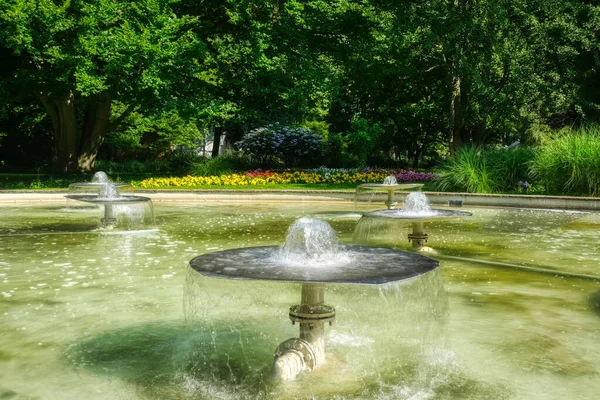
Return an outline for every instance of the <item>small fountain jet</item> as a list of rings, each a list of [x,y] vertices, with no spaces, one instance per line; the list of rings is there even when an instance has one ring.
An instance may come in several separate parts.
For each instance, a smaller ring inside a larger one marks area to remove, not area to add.
[[[384,219],[402,220],[412,222],[413,231],[408,236],[409,241],[412,242],[412,248],[417,251],[425,249],[425,244],[428,240],[428,236],[424,231],[424,222],[434,221],[444,219],[472,216],[472,213],[462,211],[442,209],[435,209],[430,207],[429,201],[424,193],[420,192],[412,192],[407,195],[403,209],[391,209],[374,211],[364,214],[361,219],[371,219],[375,218]]]
[[[69,194],[65,196],[66,198],[93,204],[104,206],[104,214],[100,221],[104,228],[112,228],[117,224],[117,220],[114,215],[113,205],[119,205],[144,204],[149,204],[152,216],[152,221],[154,218],[150,198],[141,196],[126,195],[126,196],[121,195],[119,187],[131,187],[131,184],[115,183],[110,181],[106,173],[101,171],[94,174],[92,182],[73,183],[69,187]],[[81,191],[91,191],[96,192],[92,194],[70,194],[73,193],[81,193]]]

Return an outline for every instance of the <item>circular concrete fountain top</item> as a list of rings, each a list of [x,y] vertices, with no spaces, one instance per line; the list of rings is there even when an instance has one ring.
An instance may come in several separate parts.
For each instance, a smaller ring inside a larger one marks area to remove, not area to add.
[[[105,197],[101,197],[94,195],[65,195],[64,197],[69,199],[81,201],[90,203],[99,204],[131,204],[135,203],[148,202],[152,200],[148,197],[138,196],[127,196]]]
[[[439,266],[439,261],[414,253],[386,248],[348,245],[339,247],[344,256],[340,261],[330,261],[323,265],[318,262],[312,262],[304,260],[293,261],[283,259],[277,256],[281,248],[277,246],[251,247],[227,250],[201,255],[190,261],[191,267],[203,275],[221,278],[238,279],[287,281],[296,282],[374,284],[378,284],[409,279],[430,272]]]
[[[430,212],[408,212],[402,209],[388,209],[384,210],[380,210],[369,212],[363,215],[366,218],[378,218],[413,221],[420,221],[424,222],[451,218],[472,216],[473,213],[462,211],[443,209],[430,209]]]

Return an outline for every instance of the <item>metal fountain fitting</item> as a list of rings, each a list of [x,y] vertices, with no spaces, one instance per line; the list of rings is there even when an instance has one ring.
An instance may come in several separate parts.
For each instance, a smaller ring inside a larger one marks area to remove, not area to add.
[[[327,305],[317,305],[301,304],[297,305],[291,306],[289,312],[289,317],[293,325],[297,322],[307,324],[311,326],[318,322],[329,322],[330,327],[335,318],[335,308]]]
[[[325,322],[331,325],[335,318],[335,308],[324,304],[324,295],[325,285],[321,283],[303,283],[301,297],[301,304],[290,306],[289,317],[293,324],[299,323],[300,338],[291,338],[281,343],[275,351],[275,358],[272,373],[275,379],[286,381],[294,379],[298,374],[304,371],[310,371],[318,367],[325,361]]]
[[[117,220],[114,216],[113,211],[113,206],[110,204],[105,204],[104,207],[104,216],[101,220],[102,225],[105,227],[115,226],[117,224]]]
[[[413,229],[412,233],[408,234],[408,238],[409,242],[412,242],[412,247],[414,250],[418,250],[422,248],[428,239],[428,234],[424,233],[423,222],[421,221],[413,222]]]

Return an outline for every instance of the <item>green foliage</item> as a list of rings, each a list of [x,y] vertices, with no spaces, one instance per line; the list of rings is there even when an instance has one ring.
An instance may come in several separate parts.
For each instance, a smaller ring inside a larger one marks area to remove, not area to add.
[[[526,146],[520,146],[509,149],[505,149],[501,148],[483,151],[480,155],[486,159],[494,181],[496,185],[496,191],[505,193],[515,191],[519,189],[518,181],[531,183],[532,179],[529,173],[529,167],[534,155],[534,149]]]
[[[193,151],[185,149],[179,149],[172,152],[168,158],[169,168],[172,174],[179,175],[186,175],[192,173],[195,169],[197,164],[202,163],[205,159],[197,154]]]
[[[253,168],[252,161],[249,156],[245,155],[243,152],[231,149],[228,149],[219,157],[227,159],[231,169],[235,171],[247,171]]]
[[[443,163],[434,181],[436,189],[443,191],[463,191],[471,193],[492,193],[496,188],[496,182],[493,181],[490,169],[484,157],[480,154],[481,150],[473,147],[466,147],[460,149],[452,156]]]
[[[312,132],[321,136],[327,141],[329,134],[329,125],[327,122],[318,120],[307,120],[300,124],[301,127],[307,129]]]
[[[157,175],[168,174],[170,171],[170,163],[166,160],[151,160],[143,162],[136,160],[127,161],[121,162],[98,160],[95,166],[95,171],[105,171],[109,176],[119,174]]]
[[[348,147],[341,133],[330,132],[324,148],[324,158],[328,167],[337,168],[349,167],[352,166],[352,162],[349,158],[347,150]]]
[[[531,165],[531,173],[534,179],[534,183],[541,185],[550,193],[600,196],[600,126],[590,126],[579,130],[571,129],[563,129],[544,141],[536,150],[534,159]]]
[[[106,133],[112,130],[133,110],[147,114],[176,109],[181,113],[204,101],[191,102],[192,98],[205,100],[205,86],[213,84],[206,81],[199,63],[205,53],[204,44],[191,31],[198,21],[192,16],[175,14],[172,0],[142,0],[135,2],[119,0],[74,0],[63,2],[40,0],[3,2],[0,8],[0,48],[7,61],[2,69],[2,89],[9,91],[8,101],[14,102],[34,92],[38,96],[52,121],[57,147],[57,166],[63,172],[91,168]],[[111,116],[111,107],[116,100],[125,106],[120,114]]]
[[[106,140],[107,147],[111,147],[112,158],[125,159],[150,160],[163,157],[168,157],[171,152],[171,145],[182,145],[192,148],[197,146],[197,142],[205,136],[194,120],[184,119],[175,110],[156,115],[145,115],[135,112],[130,115],[119,127],[116,131],[108,134]]]
[[[531,181],[528,175],[528,165],[533,156],[533,150],[527,147],[520,147],[509,149],[495,149],[487,150],[471,147],[463,147],[441,165],[434,182],[436,189],[443,191],[463,191],[473,193],[500,193],[513,192],[519,190],[518,181]]]
[[[213,158],[203,160],[199,162],[195,163],[193,170],[193,175],[198,176],[214,176],[227,175],[232,173],[233,168],[232,161],[230,158],[222,156],[218,156]]]
[[[451,1],[335,0],[244,1],[120,0],[0,1],[0,127],[2,162],[7,154],[33,171],[37,166],[65,163],[61,154],[83,156],[96,150],[85,151],[85,143],[99,144],[108,131],[101,155],[106,158],[147,160],[169,155],[170,144],[186,144],[211,127],[218,127],[236,140],[249,130],[275,120],[289,126],[300,124],[325,138],[326,163],[333,166],[420,164],[447,154],[450,144],[488,147],[524,138],[532,125],[556,127],[600,120],[600,6],[597,2],[520,0]],[[316,163],[318,158],[269,156],[259,162],[265,165]],[[39,119],[41,106],[30,107],[43,97],[50,117],[54,107],[70,120]],[[98,141],[86,127],[91,120],[97,120]],[[76,126],[79,134],[64,135],[60,128]],[[71,136],[68,145],[47,135],[53,128],[57,139]],[[60,143],[56,161],[48,149],[55,143]],[[231,125],[239,128],[233,135]]]
[[[13,103],[6,111],[6,118],[0,118],[0,171],[9,172],[34,172],[39,168],[45,169],[51,163],[53,142],[54,140],[50,121],[45,118],[45,113],[40,104],[30,102],[38,100],[33,96],[26,101]]]
[[[372,124],[367,120],[363,118],[355,118],[351,123],[351,128],[346,138],[348,156],[358,168],[366,167],[368,158],[372,153],[378,140],[383,132],[378,123]]]

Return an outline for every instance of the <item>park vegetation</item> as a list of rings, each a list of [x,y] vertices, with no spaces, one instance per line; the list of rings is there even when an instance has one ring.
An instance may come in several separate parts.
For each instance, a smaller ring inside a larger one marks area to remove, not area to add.
[[[0,173],[31,173],[63,183],[78,173],[103,169],[137,178],[233,175],[242,171],[300,168],[436,168],[439,189],[479,192],[518,192],[518,182],[529,181],[534,192],[599,195],[598,130],[600,115],[600,4],[578,0],[265,0],[243,1],[203,0],[7,0],[0,3]],[[189,151],[208,135],[214,138],[211,159]],[[224,135],[229,150],[219,148]]]

